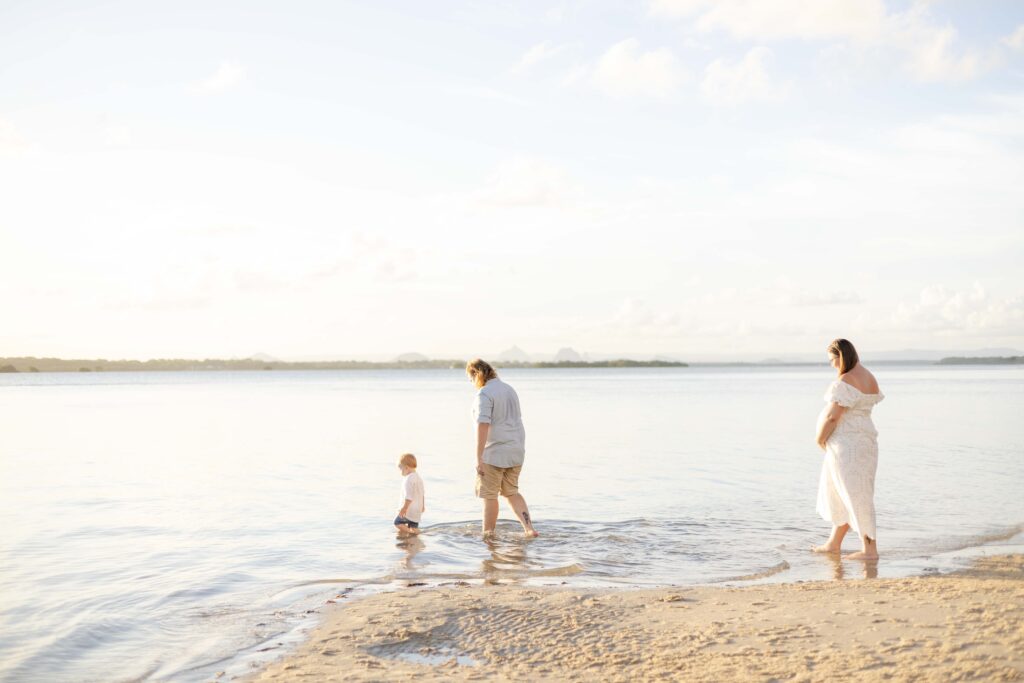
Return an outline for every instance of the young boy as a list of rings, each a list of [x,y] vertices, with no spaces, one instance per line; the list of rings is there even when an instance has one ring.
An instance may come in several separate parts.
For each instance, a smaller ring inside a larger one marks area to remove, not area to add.
[[[423,481],[417,471],[417,461],[415,455],[407,453],[400,457],[398,464],[404,478],[402,486],[402,505],[393,523],[400,534],[410,533],[415,534],[419,533],[418,529],[422,514],[425,510],[425,497]]]

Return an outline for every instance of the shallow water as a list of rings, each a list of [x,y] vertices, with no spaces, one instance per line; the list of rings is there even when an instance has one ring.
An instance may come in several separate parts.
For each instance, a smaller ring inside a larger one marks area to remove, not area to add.
[[[877,500],[882,560],[875,571],[806,553],[828,530],[813,511],[821,458],[812,434],[831,370],[823,368],[742,368],[522,370],[503,373],[520,393],[528,435],[528,456],[520,484],[543,535],[528,541],[507,521],[490,543],[480,539],[473,488],[472,388],[460,371],[398,371],[0,375],[0,677],[4,680],[206,680],[218,671],[237,672],[285,648],[325,599],[419,583],[478,582],[624,586],[894,576],[949,569],[984,543],[1019,549],[1024,508],[1018,493],[1024,486],[1024,369],[1016,367],[879,366],[874,368],[887,396],[874,413],[881,437]],[[415,451],[428,491],[422,536],[399,542],[389,526],[398,506],[397,454]]]

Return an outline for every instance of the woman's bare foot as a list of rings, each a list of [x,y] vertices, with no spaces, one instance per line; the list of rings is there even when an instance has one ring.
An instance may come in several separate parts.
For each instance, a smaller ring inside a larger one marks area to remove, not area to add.
[[[858,560],[871,561],[878,560],[879,557],[877,552],[870,552],[862,550],[843,556],[843,559],[848,560]]]
[[[834,525],[831,533],[826,543],[812,548],[813,552],[825,554],[836,554],[840,553],[843,540],[850,527],[848,523],[840,526]]]
[[[812,551],[816,553],[831,554],[840,553],[841,547],[837,545],[830,543],[825,544],[819,545],[812,548]]]
[[[537,538],[540,534],[536,530],[531,528],[532,529],[524,529],[524,533],[527,538]]]

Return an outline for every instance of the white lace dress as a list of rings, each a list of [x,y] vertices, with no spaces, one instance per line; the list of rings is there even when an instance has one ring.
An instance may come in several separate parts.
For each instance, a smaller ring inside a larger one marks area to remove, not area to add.
[[[876,526],[874,500],[874,484],[878,457],[877,432],[871,418],[871,409],[885,397],[881,393],[865,394],[846,382],[837,379],[829,387],[824,397],[827,405],[819,420],[823,419],[833,402],[846,408],[835,430],[826,443],[826,451],[821,474],[817,502],[817,511],[825,519],[839,526],[848,523],[859,534],[876,539]]]

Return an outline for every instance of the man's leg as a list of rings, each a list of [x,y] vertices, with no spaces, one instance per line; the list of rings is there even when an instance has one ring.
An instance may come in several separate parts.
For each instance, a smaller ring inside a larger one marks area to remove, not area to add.
[[[499,505],[497,498],[483,500],[483,519],[482,528],[484,535],[489,534],[494,532],[498,516]]]
[[[521,523],[526,534],[533,537],[539,536],[539,533],[534,529],[531,517],[524,497],[519,492],[506,497],[514,512]]]

